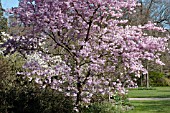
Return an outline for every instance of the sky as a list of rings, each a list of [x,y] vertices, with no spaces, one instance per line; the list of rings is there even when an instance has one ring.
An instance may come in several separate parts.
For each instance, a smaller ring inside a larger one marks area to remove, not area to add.
[[[2,4],[2,7],[5,9],[15,7],[19,6],[18,5],[18,0],[1,0]]]

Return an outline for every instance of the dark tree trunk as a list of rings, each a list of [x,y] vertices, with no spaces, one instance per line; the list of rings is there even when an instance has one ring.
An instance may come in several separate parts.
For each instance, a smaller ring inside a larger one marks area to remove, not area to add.
[[[149,73],[147,73],[146,76],[146,88],[149,88]],[[147,61],[146,65],[146,69],[149,70],[148,63]]]

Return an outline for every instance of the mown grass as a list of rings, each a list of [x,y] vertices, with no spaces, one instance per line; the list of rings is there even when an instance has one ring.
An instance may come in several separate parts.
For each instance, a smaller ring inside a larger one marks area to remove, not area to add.
[[[134,105],[134,109],[127,112],[125,113],[170,113],[170,100],[142,100],[143,101],[139,100],[134,100],[129,102],[133,103],[131,104]],[[143,88],[131,89],[129,91],[128,97],[131,98],[170,98],[170,87],[154,87],[156,88],[151,88],[148,90]]]
[[[147,90],[141,89],[143,90],[133,89],[129,89],[128,97],[131,98],[170,98],[170,87],[156,87],[151,90]]]
[[[127,112],[124,113],[170,113],[170,102],[169,100],[155,101],[150,101],[146,100],[148,101],[144,100],[146,101],[131,101],[132,103],[133,106],[134,104],[134,109]]]

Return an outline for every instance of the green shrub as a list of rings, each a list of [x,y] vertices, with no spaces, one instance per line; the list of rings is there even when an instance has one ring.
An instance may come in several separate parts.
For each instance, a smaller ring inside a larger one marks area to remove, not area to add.
[[[74,108],[72,99],[69,97],[65,97],[63,94],[49,88],[48,87],[44,89],[40,89],[39,85],[33,82],[28,80],[22,76],[21,75],[17,75],[16,72],[21,71],[22,71],[22,65],[24,61],[20,56],[15,55],[7,57],[1,56],[0,57],[0,75],[1,79],[0,84],[0,113],[73,113],[73,108]]]
[[[82,109],[82,113],[121,113],[122,111],[122,110],[121,106],[113,104],[114,103],[108,102],[100,102],[102,103],[96,102],[98,103],[94,103],[90,105],[86,108],[84,108]]]
[[[107,95],[103,95],[100,93],[96,93],[96,95],[95,93],[91,99],[91,103],[99,102],[99,103],[104,101],[109,100],[109,96]]]
[[[22,70],[22,66],[24,63],[25,62],[23,58],[18,54],[14,54],[6,57],[2,55],[0,55],[0,79],[1,79],[0,83],[0,87],[1,91],[3,89],[8,89],[8,88],[13,86],[13,87],[19,83],[17,82],[22,82],[20,81],[21,77],[19,76],[17,76],[17,72],[23,71]]]
[[[9,84],[8,80],[11,78],[9,78],[12,72],[10,65],[8,61],[8,59],[7,61],[4,57],[3,59],[3,56],[0,55],[0,81],[1,79],[0,84],[0,89],[4,88],[7,84],[8,82]]]
[[[121,107],[124,109],[126,109],[126,107],[131,107],[132,106],[129,100],[128,99],[128,95],[124,94],[124,95],[117,93],[115,93],[111,98],[112,100],[111,101],[115,103],[115,105],[123,106]],[[127,108],[127,110],[128,110],[128,109]]]
[[[8,112],[6,113],[73,113],[73,108],[74,108],[72,99],[70,97],[66,97],[62,94],[57,92],[56,91],[49,88],[43,89],[36,88],[30,87],[22,87],[18,88],[12,87],[11,89],[7,90],[1,90],[0,95],[0,101],[2,102],[0,106],[0,112],[4,113]]]
[[[150,74],[149,75],[150,85],[153,86],[170,86],[170,79],[166,77],[165,77],[164,73],[152,71],[148,73]]]
[[[170,86],[170,79],[166,77],[164,77],[161,79],[162,85],[163,86]]]
[[[121,113],[125,111],[127,111],[133,107],[129,101],[127,97],[127,95],[121,95],[118,93],[116,93],[116,94],[112,96],[109,102],[108,101],[107,102],[108,98],[107,96],[102,96],[104,100],[105,97],[105,101],[97,101],[93,103],[91,103],[88,107],[84,107],[82,110],[82,113]]]

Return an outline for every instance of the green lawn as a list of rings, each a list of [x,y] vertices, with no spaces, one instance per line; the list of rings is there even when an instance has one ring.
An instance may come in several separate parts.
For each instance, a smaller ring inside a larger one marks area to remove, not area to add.
[[[134,104],[134,109],[124,113],[170,113],[170,101],[163,100],[165,101],[131,101],[132,103],[133,106]]]
[[[129,101],[133,104],[131,105],[134,105],[134,109],[127,112],[125,113],[170,113],[170,100],[163,100],[159,101],[153,100],[154,101],[146,100],[138,101],[140,100],[135,100],[133,101]],[[128,97],[131,98],[170,98],[170,87],[156,87],[152,89],[155,89],[153,90],[141,90],[133,89],[129,90],[129,92]]]
[[[155,90],[144,90],[130,89],[129,92],[128,97],[131,98],[170,98],[170,87],[155,87]]]

